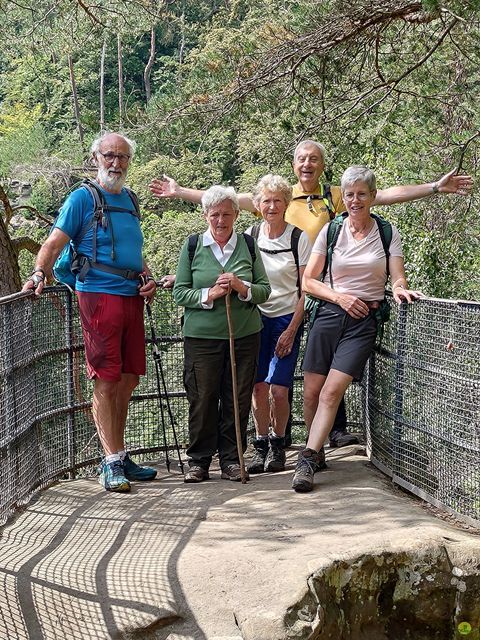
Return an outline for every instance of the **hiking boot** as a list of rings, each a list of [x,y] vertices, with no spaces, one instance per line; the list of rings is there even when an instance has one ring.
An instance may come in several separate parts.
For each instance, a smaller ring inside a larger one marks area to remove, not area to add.
[[[197,465],[193,465],[189,467],[189,468],[184,477],[184,483],[198,483],[209,479],[209,474],[207,470]]]
[[[299,453],[298,459],[292,483],[292,488],[297,492],[308,492],[312,491],[314,484],[314,475],[320,463],[319,453],[311,449],[307,448]]]
[[[285,470],[286,455],[285,452],[285,441],[283,437],[276,437],[270,436],[269,441],[269,449],[265,460],[265,464],[264,468],[266,472],[279,472]]]
[[[337,448],[355,444],[359,444],[358,437],[352,434],[345,430],[341,431],[332,431],[329,436],[329,443],[331,448]]]
[[[126,478],[130,481],[146,481],[153,480],[157,474],[157,470],[150,467],[141,466],[135,463],[130,457],[128,453],[127,453],[123,461],[124,474]]]
[[[315,463],[315,473],[328,469],[328,466],[326,462],[325,451],[324,447],[322,447],[318,453],[318,457],[316,462]]]
[[[100,468],[99,482],[107,491],[120,492],[129,492],[131,488],[130,483],[125,476],[124,469],[122,462],[120,460],[108,463],[102,461]]]
[[[239,464],[231,464],[222,469],[221,479],[224,479],[234,481],[241,481],[241,468]],[[246,472],[246,480],[249,480],[248,472]]]
[[[252,474],[256,474],[263,473],[265,469],[265,462],[267,455],[269,451],[269,439],[255,439],[253,442],[255,452],[253,457],[247,468],[248,472]]]

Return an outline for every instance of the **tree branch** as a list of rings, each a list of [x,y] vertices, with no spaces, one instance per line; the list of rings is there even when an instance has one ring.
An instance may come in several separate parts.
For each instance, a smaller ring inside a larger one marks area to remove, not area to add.
[[[24,249],[28,251],[33,255],[37,254],[42,244],[38,242],[29,237],[25,236],[25,237],[16,238],[11,240],[12,246],[14,251],[17,257],[19,255],[20,251]]]

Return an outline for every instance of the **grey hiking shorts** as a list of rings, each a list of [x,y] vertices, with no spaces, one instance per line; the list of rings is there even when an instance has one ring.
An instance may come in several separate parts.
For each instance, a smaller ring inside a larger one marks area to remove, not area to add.
[[[377,322],[374,317],[374,311],[364,318],[356,319],[352,317],[338,305],[327,302],[319,309],[308,336],[302,367],[304,371],[327,376],[331,368],[351,376],[355,380],[360,380],[366,363],[374,348],[377,331]]]

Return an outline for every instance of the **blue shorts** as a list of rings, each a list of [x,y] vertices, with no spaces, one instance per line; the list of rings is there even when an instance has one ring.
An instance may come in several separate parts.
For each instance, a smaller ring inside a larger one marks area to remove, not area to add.
[[[289,355],[279,359],[275,354],[275,348],[279,337],[288,326],[293,316],[293,313],[282,316],[273,318],[266,317],[262,313],[263,328],[261,332],[261,340],[256,382],[264,382],[284,386],[289,388],[292,384],[298,356],[303,329],[303,324],[299,327],[292,346],[292,350]]]

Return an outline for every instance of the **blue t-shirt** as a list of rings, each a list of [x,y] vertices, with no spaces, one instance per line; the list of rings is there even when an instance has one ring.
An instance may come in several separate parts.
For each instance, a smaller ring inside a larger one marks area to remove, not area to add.
[[[96,262],[122,269],[128,269],[141,272],[143,268],[142,250],[143,246],[143,237],[139,221],[135,213],[135,207],[128,193],[123,188],[120,194],[114,194],[102,189],[103,196],[108,205],[127,209],[132,212],[106,211],[104,215],[106,226],[98,225],[97,231]],[[77,247],[76,240],[93,215],[94,203],[92,195],[83,187],[72,192],[65,201],[60,211],[55,225],[72,239],[79,253],[92,259],[93,251],[93,226],[89,229]],[[108,273],[91,268],[88,272],[83,283],[77,279],[76,286],[77,291],[107,293],[126,296],[138,295],[138,281],[128,280],[118,275]],[[113,236],[114,257],[112,259],[112,234]]]

